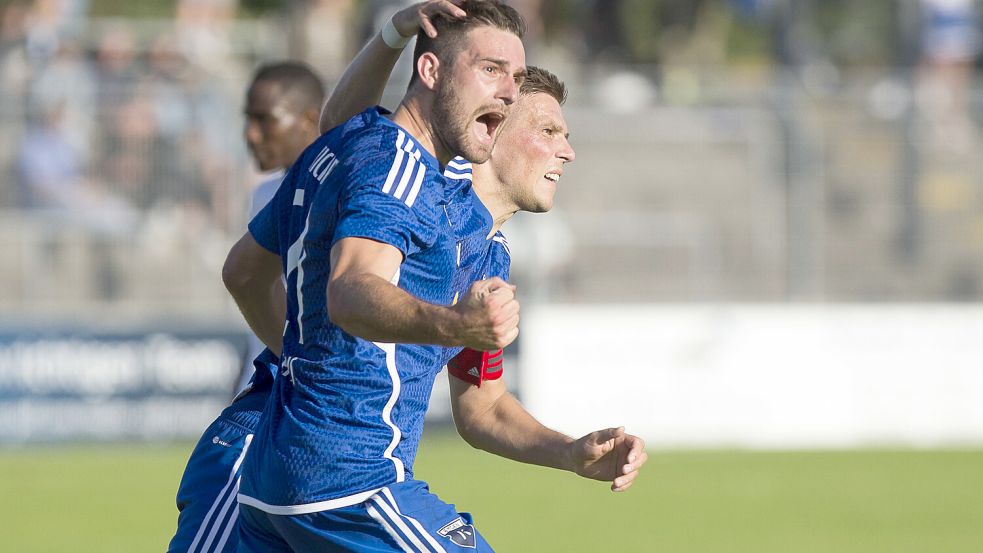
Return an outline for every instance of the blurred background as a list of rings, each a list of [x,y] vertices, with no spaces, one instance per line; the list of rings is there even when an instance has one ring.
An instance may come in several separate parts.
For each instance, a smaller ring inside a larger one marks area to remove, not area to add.
[[[527,59],[565,79],[571,95],[564,109],[578,160],[564,172],[553,213],[519,215],[506,225],[523,312],[522,337],[508,352],[510,385],[544,423],[575,434],[622,423],[660,450],[862,450],[874,448],[979,451],[983,443],[983,173],[982,2],[961,0],[513,0],[528,22]],[[62,451],[51,443],[177,443],[162,489],[172,494],[191,443],[230,399],[246,356],[246,328],[221,283],[220,268],[228,249],[245,229],[250,190],[261,181],[242,141],[244,92],[253,70],[264,61],[298,58],[312,64],[331,88],[355,52],[403,2],[382,0],[4,0],[0,13],[0,452]],[[924,543],[938,544],[941,535],[967,537],[945,551],[983,542],[983,512],[952,505],[957,522]],[[930,501],[948,503],[959,490],[983,490],[978,464]],[[394,107],[409,78],[405,55],[382,104]],[[442,377],[430,417],[436,426],[450,422]],[[172,529],[167,509],[151,528]]]

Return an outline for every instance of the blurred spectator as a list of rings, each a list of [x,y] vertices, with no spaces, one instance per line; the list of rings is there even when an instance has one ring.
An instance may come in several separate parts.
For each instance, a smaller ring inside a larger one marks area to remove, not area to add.
[[[36,108],[36,113],[24,136],[17,156],[18,182],[18,205],[28,209],[70,209],[77,204],[82,184],[82,170],[78,154],[63,132],[64,103],[57,103],[52,105],[41,105]]]
[[[935,145],[967,153],[975,141],[975,132],[969,116],[969,89],[971,85],[974,61],[980,50],[981,40],[979,14],[972,0],[921,0],[922,12],[922,56],[917,94],[921,110],[928,118],[931,124],[930,139]]]
[[[64,38],[59,41],[58,50],[49,63],[35,68],[35,74],[30,93],[33,101],[48,105],[61,104],[64,111],[62,115],[64,119],[61,129],[66,138],[73,147],[83,163],[89,162],[91,155],[91,146],[96,119],[93,107],[96,100],[96,82],[90,66],[85,58],[82,46],[78,41],[70,38]]]
[[[76,150],[67,138],[63,129],[64,113],[64,102],[49,104],[39,103],[18,152],[17,163],[19,202],[22,207],[33,210],[42,210],[59,214],[63,222],[81,224],[96,231],[113,233],[127,231],[136,223],[136,217],[127,202],[85,178],[84,167]]]
[[[293,15],[302,30],[301,35],[305,37],[305,43],[302,47],[305,58],[324,72],[330,82],[336,81],[357,49],[361,46],[350,23],[356,15],[352,0],[307,0],[295,3]]]
[[[14,1],[0,5],[0,75],[4,75],[0,82],[0,159],[0,171],[8,169],[18,148],[23,129],[24,119],[23,114],[26,110],[28,84],[31,70],[25,47],[29,14],[28,1]],[[0,206],[16,202],[12,179],[6,178],[0,186]]]
[[[239,2],[235,0],[178,0],[175,21],[179,43],[184,49],[185,55],[204,68],[219,73],[225,70],[231,58],[230,26],[235,17]]]
[[[126,27],[118,27],[110,31],[100,38],[96,54],[96,71],[99,86],[98,97],[103,107],[112,107],[118,105],[129,93],[138,75],[135,63],[135,40],[131,32]]]
[[[925,58],[932,62],[963,64],[972,61],[979,51],[980,43],[979,18],[973,0],[921,0],[924,18],[923,31],[923,49]]]
[[[104,132],[106,136],[104,155],[101,161],[101,175],[113,189],[130,198],[141,208],[148,208],[162,191],[154,185],[153,162],[158,133],[150,87],[146,81],[135,83],[132,91],[127,91],[122,102],[116,106],[109,107],[104,119],[105,123]]]

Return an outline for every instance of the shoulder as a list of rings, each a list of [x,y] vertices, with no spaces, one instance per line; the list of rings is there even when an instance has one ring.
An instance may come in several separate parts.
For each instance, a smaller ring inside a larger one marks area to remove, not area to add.
[[[393,196],[411,207],[426,196],[428,204],[435,204],[442,196],[445,182],[440,174],[437,162],[409,133],[397,126],[387,122],[378,122],[352,138],[346,148],[348,171],[353,186],[358,187],[368,186],[380,189],[382,193]]]

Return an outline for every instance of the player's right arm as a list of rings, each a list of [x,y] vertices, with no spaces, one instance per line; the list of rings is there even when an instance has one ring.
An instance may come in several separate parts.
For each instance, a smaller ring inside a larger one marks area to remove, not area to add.
[[[514,296],[514,287],[497,278],[476,282],[462,300],[452,307],[437,306],[420,300],[390,282],[403,260],[403,253],[392,245],[367,238],[347,237],[338,241],[331,249],[331,273],[328,286],[328,310],[331,322],[350,334],[372,341],[392,343],[419,343],[496,350],[512,342],[518,333],[519,306]]]
[[[380,101],[390,74],[404,49],[389,47],[384,41],[381,33],[377,33],[363,48],[346,69],[323,107],[319,123],[320,132],[324,133]],[[433,39],[437,33],[430,19],[439,13],[461,18],[466,14],[458,5],[462,0],[430,0],[411,5],[393,15],[392,22],[397,32],[404,37],[411,37],[421,30]]]
[[[601,429],[576,439],[546,427],[533,417],[506,388],[503,378],[481,380],[478,385],[452,375],[449,380],[453,416],[458,433],[473,447],[516,461],[570,471],[586,478],[609,482],[611,491],[624,491],[631,487],[648,457],[643,439],[626,433],[623,427]]]
[[[286,315],[286,293],[281,280],[281,260],[279,256],[258,244],[250,233],[246,232],[229,252],[222,271],[223,282],[235,301],[250,328],[263,343],[278,356],[281,354],[283,325]]]

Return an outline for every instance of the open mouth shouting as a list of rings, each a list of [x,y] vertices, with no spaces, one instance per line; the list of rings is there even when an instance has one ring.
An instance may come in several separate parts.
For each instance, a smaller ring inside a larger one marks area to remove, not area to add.
[[[494,143],[495,135],[505,118],[505,114],[501,111],[495,110],[485,111],[475,118],[475,130],[476,136],[479,142],[490,147]]]

